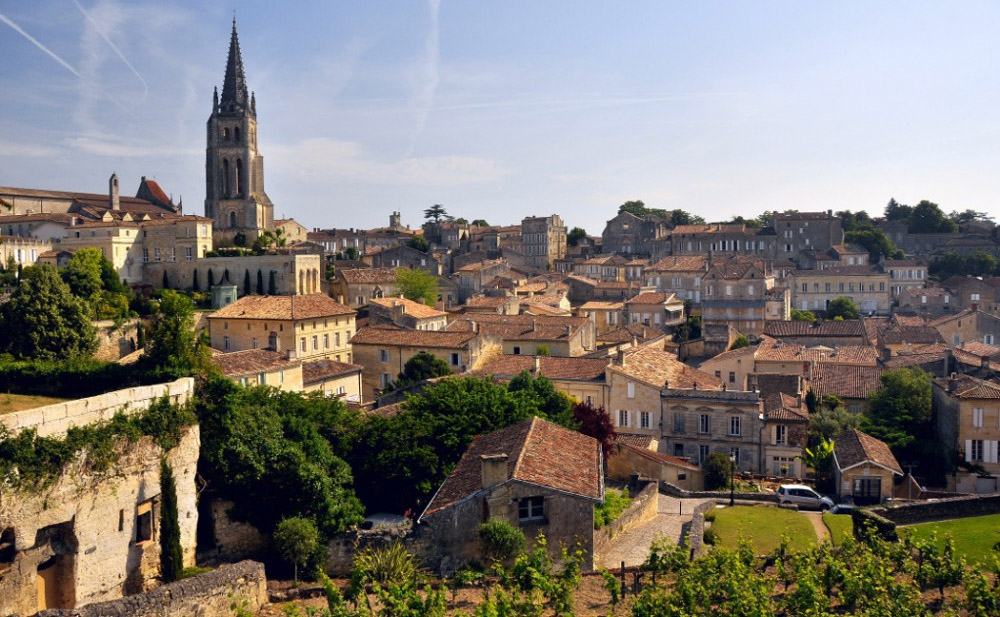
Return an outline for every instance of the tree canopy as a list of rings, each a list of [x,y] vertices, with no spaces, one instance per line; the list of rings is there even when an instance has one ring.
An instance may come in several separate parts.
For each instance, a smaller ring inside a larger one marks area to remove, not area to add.
[[[146,344],[141,361],[145,368],[156,370],[172,375],[186,375],[213,371],[207,346],[201,343],[195,333],[193,324],[194,304],[192,300],[183,294],[170,290],[164,290],[159,303],[151,317],[148,331],[146,335]]]
[[[408,360],[404,365],[404,369],[398,376],[397,380],[392,384],[395,389],[400,389],[425,380],[452,374],[451,369],[445,361],[425,351],[420,351]]]
[[[888,221],[903,221],[907,223],[907,229],[909,233],[947,233],[954,232],[957,227],[955,221],[945,214],[937,204],[926,200],[921,200],[916,206],[912,206],[900,204],[891,198],[885,209],[884,215]]]
[[[414,235],[407,243],[410,247],[422,252],[426,252],[430,249],[430,244],[428,240],[422,235]]]
[[[52,266],[43,265],[24,268],[19,282],[7,302],[0,306],[0,349],[20,359],[56,360],[61,359],[78,359],[90,356],[97,347],[96,330],[91,321],[90,311],[82,300],[74,295],[69,287]]]
[[[628,212],[638,217],[653,216],[668,220],[673,225],[705,224],[705,220],[699,216],[693,215],[683,210],[678,209],[668,210],[657,208],[649,208],[640,200],[630,200],[619,206],[618,213]]]
[[[825,313],[826,317],[830,319],[835,319],[839,317],[844,320],[849,320],[858,319],[860,313],[859,309],[853,300],[845,296],[839,296],[829,301]]]
[[[894,450],[910,445],[922,434],[931,417],[932,398],[930,374],[918,368],[904,368],[884,373],[881,378],[882,387],[872,395],[868,412],[863,423],[863,430],[884,441]]]
[[[398,291],[407,299],[418,302],[422,300],[429,306],[435,306],[438,300],[438,280],[432,273],[417,269],[398,268],[396,272],[396,279],[395,284]]]
[[[581,240],[587,237],[586,231],[582,228],[578,227],[574,227],[567,235],[567,244],[570,246],[577,246]]]
[[[105,257],[99,248],[84,248],[75,252],[66,265],[59,270],[60,277],[65,281],[74,295],[83,300],[95,319],[122,319],[130,315],[129,307],[130,291],[119,278],[112,263]]]
[[[424,210],[424,215],[426,220],[433,220],[435,223],[440,222],[441,219],[447,216],[447,212],[443,206],[439,204],[434,204],[434,205]]]

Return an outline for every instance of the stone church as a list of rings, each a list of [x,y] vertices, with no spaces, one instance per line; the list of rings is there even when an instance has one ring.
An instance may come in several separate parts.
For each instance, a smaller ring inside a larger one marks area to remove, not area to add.
[[[213,107],[207,125],[205,216],[214,220],[214,239],[216,246],[249,245],[265,230],[274,229],[273,206],[264,189],[264,171],[263,158],[258,149],[258,139],[255,95],[248,90],[234,18],[222,93],[220,98],[217,87],[213,96]]]

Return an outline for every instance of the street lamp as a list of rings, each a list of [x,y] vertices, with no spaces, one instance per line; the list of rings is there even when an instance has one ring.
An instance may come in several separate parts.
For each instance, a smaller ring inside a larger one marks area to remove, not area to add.
[[[729,459],[731,463],[730,468],[730,483],[731,487],[730,506],[734,506],[734,476],[736,461],[736,457],[734,453],[729,454]]]

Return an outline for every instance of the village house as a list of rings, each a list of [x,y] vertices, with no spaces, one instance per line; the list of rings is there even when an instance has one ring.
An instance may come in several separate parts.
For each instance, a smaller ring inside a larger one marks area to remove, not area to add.
[[[897,312],[915,314],[932,319],[954,313],[958,311],[956,300],[951,291],[939,286],[932,287],[903,287],[897,299],[898,303]]]
[[[269,349],[295,359],[306,360],[325,358],[349,362],[352,354],[350,340],[355,331],[355,311],[323,294],[292,296],[247,296],[207,316],[212,347],[223,352],[228,352],[257,349]]]
[[[303,243],[308,241],[308,229],[296,221],[292,218],[287,218],[283,219],[274,219],[274,229],[279,238],[283,238],[287,246]]]
[[[318,392],[327,397],[336,397],[349,404],[358,404],[362,402],[362,365],[334,361],[322,359],[302,363],[302,379],[304,392]]]
[[[1000,277],[984,276],[954,276],[942,282],[941,286],[951,291],[958,310],[970,309],[986,311],[992,313],[997,313],[1000,308]]]
[[[543,533],[553,557],[558,558],[560,547],[576,547],[584,552],[582,567],[585,571],[593,570],[594,505],[604,500],[604,485],[601,446],[596,439],[536,417],[479,437],[472,442],[418,519],[418,525],[425,529],[426,539],[449,559],[440,569],[449,571],[469,561],[485,562],[478,536],[479,525],[492,519],[504,520],[520,528],[531,543]]]
[[[844,234],[840,218],[834,215],[832,210],[825,212],[809,212],[773,213],[773,227],[777,237],[777,241],[775,257],[794,260],[804,250],[812,249],[818,251],[824,251],[834,246],[843,244]]]
[[[951,490],[964,493],[1000,493],[1000,412],[1000,383],[962,375],[953,375],[948,378],[936,379],[933,384],[932,394],[938,433],[951,476],[955,483]],[[955,468],[950,464],[957,456],[965,464]]]
[[[658,452],[658,439],[652,436],[623,433],[618,433],[613,452],[609,456],[607,464],[607,477],[623,482],[629,482],[636,473],[642,477],[655,479],[688,491],[699,491],[704,489],[703,469],[687,460]]]
[[[595,358],[515,355],[502,354],[486,359],[474,372],[475,374],[490,375],[502,382],[508,382],[525,371],[536,377],[543,376],[552,382],[555,388],[576,400],[598,408],[609,408],[609,388],[605,378],[605,369],[611,361],[610,357]]]
[[[485,296],[477,295],[468,298],[463,308],[462,313],[470,315],[475,314],[510,315],[517,315],[520,311],[520,303],[518,298],[513,295],[489,295]]]
[[[894,476],[903,476],[903,471],[887,445],[883,442],[856,429],[834,436],[834,478],[838,496],[850,498],[855,505],[868,505],[882,502],[893,495]]]
[[[624,302],[629,324],[639,324],[656,327],[667,328],[679,325],[685,322],[684,302],[671,293],[645,291]]]
[[[891,295],[889,275],[876,266],[838,266],[820,270],[795,270],[790,277],[790,286],[792,290],[792,307],[803,310],[825,311],[831,300],[840,297],[846,297],[852,300],[864,314],[888,314],[891,306]]]
[[[527,265],[536,269],[545,270],[550,269],[554,261],[565,256],[567,245],[567,229],[560,216],[556,215],[545,217],[527,217],[522,220],[521,227],[521,250],[526,257]]]
[[[704,389],[699,382],[699,388],[676,388],[671,385],[662,388],[660,395],[662,421],[660,450],[668,454],[693,461],[703,466],[711,452],[719,452],[732,459],[737,469],[762,473],[764,469],[764,438],[765,426],[759,393],[717,389]]]
[[[427,352],[444,361],[453,372],[458,373],[475,368],[481,359],[489,353],[499,353],[499,342],[488,333],[468,330],[460,331],[407,330],[396,327],[373,326],[360,329],[351,340],[354,356],[354,362],[363,366],[362,377],[363,395],[366,401],[387,390],[403,371],[407,361],[420,352]]]
[[[626,280],[625,276],[629,260],[617,255],[602,255],[575,262],[572,267],[572,273],[577,276],[585,277],[600,282],[621,282]]]
[[[805,477],[805,468],[800,458],[807,444],[808,438],[809,413],[801,394],[791,394],[784,392],[774,392],[762,395],[763,411],[763,459],[761,463],[761,471],[775,475],[799,478]]]
[[[945,343],[954,347],[970,342],[978,341],[991,345],[1000,343],[1000,318],[996,314],[974,309],[967,309],[955,314],[942,317],[929,322],[940,334]]]
[[[468,264],[461,267],[451,276],[457,282],[459,302],[463,302],[470,297],[479,293],[488,282],[498,276],[506,276],[510,271],[510,267],[507,261],[502,259],[484,260]]]
[[[624,432],[658,436],[665,428],[665,419],[661,418],[661,391],[665,388],[719,389],[723,387],[721,380],[681,362],[671,353],[648,346],[618,353],[614,362],[607,367],[606,374],[607,383],[610,390],[610,403],[607,409],[616,428]]]
[[[801,345],[808,347],[819,346],[833,347],[851,345],[855,346],[869,344],[864,326],[861,320],[853,320],[835,321],[831,320],[803,321],[783,321],[776,320],[765,323],[763,335],[789,343]]]
[[[711,374],[726,384],[727,389],[734,390],[748,390],[748,377],[755,373],[755,355],[758,349],[754,346],[748,346],[723,352],[703,362],[698,366],[699,370]]]
[[[370,299],[397,296],[398,292],[396,284],[396,268],[360,268],[358,269],[338,269],[330,283],[330,295],[342,303],[355,308],[367,305]]]
[[[389,247],[376,249],[366,252],[361,258],[363,262],[374,268],[395,268],[418,269],[437,276],[445,274],[444,266],[439,259],[429,252],[425,253],[405,244],[400,244]]]
[[[668,235],[670,231],[670,224],[668,220],[656,216],[650,215],[639,217],[629,212],[621,212],[612,219],[607,222],[602,234],[602,251],[606,254],[645,255],[651,255],[653,250],[653,241]]]
[[[369,303],[369,325],[393,324],[403,328],[419,330],[444,330],[447,324],[447,313],[428,306],[420,302],[414,301],[401,297],[377,298],[371,299]]]
[[[225,354],[214,350],[212,360],[219,368],[223,376],[245,387],[264,385],[271,386],[286,392],[297,392],[303,390],[303,372],[301,360],[289,359],[288,355],[265,349],[249,349]]]
[[[888,274],[891,288],[892,300],[898,300],[905,290],[920,290],[925,286],[928,274],[928,266],[915,259],[887,259],[882,262],[882,266]]]
[[[800,253],[798,261],[800,268],[807,270],[823,270],[835,267],[868,265],[870,256],[866,249],[852,245],[835,245],[824,251],[804,250]]]
[[[521,355],[546,355],[568,357],[580,356],[595,350],[595,334],[594,325],[588,318],[578,317],[515,315],[475,314],[477,315],[461,315],[449,324],[447,331],[452,332],[481,331],[501,342],[504,354]]]
[[[620,302],[594,301],[590,301],[585,303],[578,307],[577,312],[578,316],[586,317],[592,321],[595,325],[595,332],[598,337],[609,332],[619,329],[624,321],[624,303]]]
[[[754,357],[754,372],[758,374],[764,373],[798,375],[808,380],[814,366],[823,363],[831,363],[858,366],[877,366],[879,357],[875,346],[843,346],[832,348],[823,346],[807,347],[787,343],[763,336]]]
[[[711,224],[677,225],[665,239],[665,244],[659,253],[677,256],[692,255],[732,256],[741,255],[765,258],[773,258],[775,253],[775,238],[773,230],[769,228],[759,229],[750,228],[743,224]]]
[[[666,257],[645,268],[644,272],[646,285],[653,287],[659,292],[675,293],[681,300],[687,300],[699,305],[701,301],[701,281],[709,267],[707,254]]]
[[[822,362],[817,362],[811,366],[807,382],[818,401],[829,395],[833,395],[841,399],[848,410],[859,414],[868,410],[871,396],[882,387],[881,376],[888,368],[881,366],[867,366]]]
[[[735,257],[714,261],[702,279],[701,311],[703,325],[727,324],[747,336],[758,337],[762,334],[766,319],[771,319],[766,310],[766,293],[776,286],[774,276],[767,272],[763,260],[745,257]]]

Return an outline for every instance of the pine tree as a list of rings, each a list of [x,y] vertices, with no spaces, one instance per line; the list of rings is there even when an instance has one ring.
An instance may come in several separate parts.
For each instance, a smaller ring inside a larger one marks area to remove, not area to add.
[[[176,490],[176,486],[172,470],[164,457],[161,461],[161,477],[160,481],[161,499],[160,547],[161,579],[165,582],[172,582],[179,579],[183,568],[183,553],[180,541],[180,531]]]

